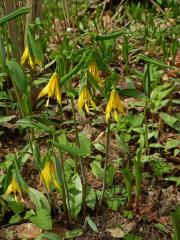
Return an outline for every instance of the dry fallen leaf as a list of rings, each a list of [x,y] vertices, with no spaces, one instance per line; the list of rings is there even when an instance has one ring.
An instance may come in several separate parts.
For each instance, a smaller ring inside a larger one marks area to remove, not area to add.
[[[108,232],[110,232],[112,237],[115,238],[122,238],[127,234],[133,230],[136,226],[136,222],[132,222],[128,223],[125,223],[122,227],[121,229],[117,227],[113,229],[107,229]]]
[[[24,223],[20,225],[18,225],[15,229],[15,230],[17,234],[18,238],[22,239],[26,238],[24,239],[32,239],[36,238],[42,233],[42,229],[31,223]]]
[[[108,232],[110,232],[112,237],[115,238],[123,238],[125,236],[125,232],[119,228],[116,228],[112,229],[107,229]]]

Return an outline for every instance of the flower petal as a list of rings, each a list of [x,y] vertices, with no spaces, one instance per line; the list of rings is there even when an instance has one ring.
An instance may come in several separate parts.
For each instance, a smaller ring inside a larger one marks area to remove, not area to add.
[[[42,63],[41,60],[35,57],[35,64],[36,64],[40,67],[42,67]]]
[[[12,183],[12,189],[14,193],[18,192],[21,197],[21,193],[22,193],[19,185],[17,181],[13,178]]]
[[[49,98],[53,96],[55,92],[55,86],[56,80],[58,77],[57,73],[55,72],[51,77],[47,86],[48,86],[48,96]]]
[[[114,114],[114,118],[117,123],[119,123],[119,117],[117,111],[115,109]]]
[[[48,161],[45,165],[45,166],[41,172],[40,177],[40,181],[42,182],[43,180],[46,186],[47,190],[50,190],[50,187],[49,187],[51,180],[51,176],[50,165]]]
[[[90,98],[90,102],[94,109],[96,110],[97,108],[95,102],[91,99],[93,98]]]
[[[34,69],[34,64],[30,55],[28,54],[29,63],[32,69],[33,71]]]
[[[21,65],[23,65],[27,59],[28,57],[28,47],[26,46],[22,56],[21,59]]]
[[[81,111],[83,107],[85,102],[84,98],[84,94],[82,90],[78,100],[78,110]]]
[[[85,103],[85,109],[88,114],[89,114],[89,105],[86,101]]]
[[[61,105],[61,93],[59,85],[59,78],[56,79],[55,88],[55,95],[57,100],[60,105]]]
[[[48,95],[48,91],[49,87],[50,86],[46,85],[45,88],[42,89],[37,98],[38,99],[45,96],[46,95]]]
[[[12,186],[12,182],[11,182],[6,191],[4,195],[7,196],[13,191]]]

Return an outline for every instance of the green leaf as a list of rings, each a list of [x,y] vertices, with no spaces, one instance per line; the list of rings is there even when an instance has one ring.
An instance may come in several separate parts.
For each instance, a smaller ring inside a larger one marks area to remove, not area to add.
[[[33,37],[30,30],[29,30],[27,35],[28,47],[28,48],[30,51],[31,56],[35,59],[36,58],[40,60],[42,63],[44,59],[43,53],[40,48],[39,46]]]
[[[136,89],[118,89],[118,91],[121,97],[122,96],[132,97],[136,98],[145,99],[147,98],[146,95],[142,92]]]
[[[144,114],[142,111],[142,113],[131,115],[130,114],[128,118],[130,126],[133,128],[139,127],[142,126],[144,119]]]
[[[66,231],[66,232],[64,236],[63,235],[64,239],[72,239],[78,237],[79,237],[83,234],[83,230],[81,229],[72,229],[74,230]]]
[[[33,119],[33,117],[31,116],[29,116],[23,119],[21,119],[17,121],[18,125],[24,128],[28,128],[26,127],[32,128],[43,131],[51,133],[54,133],[55,129],[54,126],[48,126],[42,123],[37,121],[38,120]]]
[[[33,209],[29,209],[31,210],[27,211],[24,217],[25,220],[30,218],[31,216],[35,215],[35,213]]]
[[[96,39],[98,41],[103,41],[113,39],[115,39],[123,35],[124,31],[123,30],[121,31],[115,32],[104,35],[100,35],[92,33],[91,36],[91,37]]]
[[[30,145],[28,143],[22,150],[18,152],[18,157],[17,155],[19,165],[22,166],[25,164],[31,155],[32,154]]]
[[[54,160],[55,166],[55,167],[58,183],[59,181],[60,187],[64,182],[63,183],[62,172],[62,167],[59,159],[55,156],[55,162]]]
[[[174,212],[171,214],[174,228],[174,238],[175,236],[174,240],[179,240],[180,238],[180,227],[179,229],[180,223],[180,206],[177,206],[175,212]]]
[[[180,126],[179,122],[177,118],[166,113],[163,113],[162,111],[161,116],[162,118],[165,123],[169,126],[177,130],[178,132],[180,130]]]
[[[39,208],[38,210],[37,208],[36,215],[34,216],[32,216],[29,218],[32,223],[45,230],[51,230],[52,228],[52,219],[50,214],[48,210],[47,209]]]
[[[78,173],[77,173],[72,177],[71,182],[68,186],[69,194],[70,210],[71,216],[74,220],[79,213],[81,209],[82,201],[82,185],[81,180]]]
[[[88,216],[87,216],[85,220],[85,222],[86,220],[88,224],[93,231],[97,233],[99,232],[97,226],[93,220]]]
[[[119,148],[125,153],[129,153],[129,147],[128,143],[125,142],[123,136],[125,135],[120,134],[120,135],[117,140]]]
[[[167,150],[175,148],[179,146],[180,146],[180,140],[176,139],[171,139],[167,141],[165,145],[165,150]]]
[[[15,118],[17,117],[14,115],[10,115],[12,116],[0,116],[0,124],[4,124],[10,121]]]
[[[1,25],[9,21],[18,17],[26,14],[29,13],[30,9],[31,8],[23,7],[21,8],[20,8],[12,12],[5,16],[0,19],[0,25]]]
[[[33,149],[33,156],[35,164],[36,167],[39,172],[41,169],[41,161],[40,150],[39,143],[36,141],[32,143],[34,144],[32,145]]]
[[[94,143],[94,146],[97,150],[105,153],[106,150],[104,145],[100,143],[96,142],[98,143]]]
[[[103,179],[104,171],[99,162],[95,161],[94,161],[90,164],[92,171],[92,172],[99,180],[103,181]]]
[[[164,179],[167,181],[171,181],[175,182],[178,187],[180,184],[180,177],[171,176],[173,177],[168,177]]]
[[[17,215],[13,215],[11,218],[10,217],[9,224],[13,224],[17,223],[21,220],[21,216],[19,214],[15,214]]]
[[[84,53],[81,59],[77,65],[70,71],[60,79],[60,84],[61,86],[67,81],[74,75],[78,73],[83,65],[88,56],[87,57],[87,52],[84,52]]]
[[[114,178],[116,171],[114,167],[110,164],[107,166],[106,177],[106,182],[107,186],[111,186],[113,183]]]
[[[66,145],[68,141],[67,140],[65,133],[64,132],[59,136],[58,137],[58,142],[62,144]]]
[[[151,68],[152,70],[152,65],[148,64],[146,66],[145,64],[144,75],[143,84],[144,92],[147,97],[149,97],[152,90],[152,88],[151,83],[153,78]]]
[[[10,76],[21,91],[24,93],[27,91],[27,83],[26,76],[20,65],[18,64],[16,60],[8,60],[10,61],[6,61],[6,65],[8,69],[8,71]]]
[[[161,144],[157,143],[153,143],[148,146],[151,148],[163,148],[165,147]]]
[[[49,232],[45,232],[43,233],[34,240],[45,240],[43,239],[52,240],[61,240],[65,239],[61,237],[55,233]]]
[[[38,209],[44,208],[45,209],[50,213],[51,209],[50,205],[47,199],[43,194],[44,193],[42,193],[37,190],[33,188],[28,188],[28,194],[32,202],[35,204],[37,210]]]
[[[24,204],[21,202],[12,201],[8,201],[8,204],[11,209],[15,214],[19,214],[19,213],[23,212],[24,208]]]
[[[163,225],[165,224],[158,223],[154,225],[156,226],[155,227],[161,231],[168,234],[167,226]]]
[[[169,66],[159,61],[152,58],[147,57],[146,55],[140,54],[139,53],[139,57],[138,55],[139,59],[143,60],[148,63],[151,63],[160,67],[165,68],[175,68],[170,66]]]
[[[172,92],[173,88],[171,84],[167,83],[166,83],[162,85],[159,85],[155,88],[153,90],[151,94],[151,99],[156,99],[161,100],[167,96]]]
[[[180,153],[180,149],[174,149],[174,156],[176,156]]]
[[[85,157],[86,156],[90,156],[91,154],[91,141],[89,139],[88,140],[86,136],[82,135],[80,135],[79,138],[80,143],[80,147],[86,151],[86,155],[83,156]]]
[[[108,207],[114,211],[117,211],[120,205],[120,202],[118,198],[113,198],[107,201]]]
[[[2,38],[0,35],[0,65],[3,70],[5,70],[6,55],[4,43]]]
[[[93,210],[94,210],[96,203],[96,195],[95,190],[91,187],[90,186],[87,190],[86,200],[87,206]]]
[[[69,144],[62,144],[58,142],[52,141],[52,144],[58,148],[65,152],[67,152],[71,154],[73,154],[79,156],[83,156],[87,154],[87,153],[86,149],[80,147],[80,148],[73,146]]]

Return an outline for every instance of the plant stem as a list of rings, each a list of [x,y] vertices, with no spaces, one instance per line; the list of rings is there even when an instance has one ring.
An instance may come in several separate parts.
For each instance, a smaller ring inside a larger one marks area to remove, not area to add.
[[[64,209],[65,215],[69,226],[71,220],[70,207],[69,196],[67,184],[65,176],[64,168],[64,164],[61,150],[59,150],[60,159],[61,167],[61,175],[63,183],[62,186],[62,197]]]
[[[78,158],[81,171],[82,185],[82,207],[83,217],[85,220],[86,214],[86,179],[84,165],[83,160],[81,156],[78,157]],[[76,141],[77,147],[80,147],[79,135],[78,132],[76,116],[74,105],[74,100],[75,99],[71,98],[72,111],[73,115],[74,126],[76,137]]]
[[[13,79],[12,78],[12,82],[13,86],[16,96],[20,112],[21,117],[24,118],[25,118],[25,115],[23,111],[22,102],[21,104],[22,100],[20,98],[19,92],[17,87]],[[33,153],[33,149],[32,140],[29,132],[27,128],[26,127],[26,131],[28,139],[30,146],[32,154]]]
[[[138,215],[139,211],[140,200],[141,194],[141,190],[142,174],[142,167],[141,162],[142,150],[140,147],[137,151],[137,155],[135,161],[134,160],[135,171],[135,175],[136,191],[136,212]]]
[[[147,100],[145,103],[144,113],[145,121],[145,154],[147,154],[149,146],[148,139],[148,133],[147,118]]]
[[[104,197],[106,185],[106,181],[107,169],[107,165],[109,157],[109,148],[110,132],[110,123],[108,122],[107,130],[106,145],[106,156],[104,164],[104,169],[103,182],[102,189],[102,193],[101,197],[99,201],[99,207],[98,211],[100,211]]]

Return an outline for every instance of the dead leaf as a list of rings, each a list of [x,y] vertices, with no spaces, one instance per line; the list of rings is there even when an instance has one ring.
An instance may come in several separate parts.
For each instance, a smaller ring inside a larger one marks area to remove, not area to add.
[[[35,225],[31,223],[23,223],[23,224],[16,226],[15,230],[17,234],[18,238],[22,239],[26,238],[24,239],[32,239],[36,238],[42,233],[42,229],[41,229]]]
[[[112,237],[115,238],[123,238],[125,236],[125,232],[119,228],[116,228],[112,229],[107,229],[108,232],[110,232]]]
[[[134,229],[135,229],[136,225],[136,222],[129,222],[131,223],[126,223],[121,227],[123,228],[119,228],[117,227],[113,229],[107,229],[108,232],[110,232],[112,237],[115,238],[123,238],[123,237]]]

